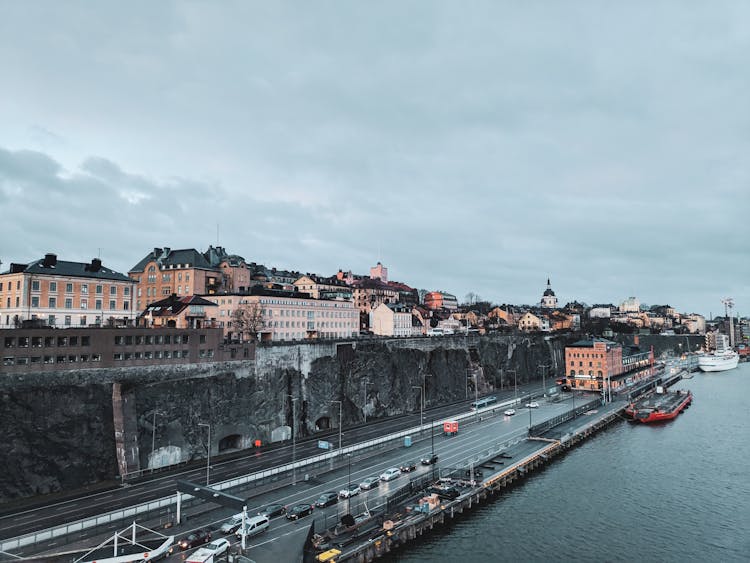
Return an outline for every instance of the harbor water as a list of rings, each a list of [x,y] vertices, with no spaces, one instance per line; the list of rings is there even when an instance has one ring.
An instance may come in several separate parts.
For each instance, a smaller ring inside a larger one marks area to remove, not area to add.
[[[750,561],[750,363],[743,363],[732,371],[704,374],[697,371],[692,379],[682,381],[672,388],[693,390],[693,405],[672,421],[648,425],[623,421],[616,423],[553,462],[516,487],[493,498],[480,507],[389,555],[384,561],[396,563],[500,561],[525,562],[575,561],[716,562]]]

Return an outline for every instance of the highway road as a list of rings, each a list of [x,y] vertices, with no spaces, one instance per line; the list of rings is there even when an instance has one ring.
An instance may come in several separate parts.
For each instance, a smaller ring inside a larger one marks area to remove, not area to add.
[[[198,462],[189,468],[184,467],[168,473],[158,473],[135,482],[109,490],[90,494],[84,494],[52,503],[44,503],[44,499],[36,506],[20,509],[0,506],[0,539],[6,539],[80,520],[93,516],[175,494],[177,479],[205,483],[206,466]],[[253,451],[245,455],[226,460],[220,458],[212,459],[211,470],[211,483],[219,482],[282,465],[292,461],[292,445],[288,444],[265,451]],[[354,444],[420,425],[420,415],[419,411],[411,414],[383,420],[374,420],[366,425],[344,429],[342,436],[342,446]],[[338,446],[338,431],[334,430],[296,443],[296,460],[322,453],[317,447],[317,439],[325,438]],[[424,410],[424,420],[446,418],[467,411],[472,399],[455,404]],[[518,395],[541,391],[538,383],[531,385],[518,387]],[[515,391],[511,389],[492,393],[501,401],[514,396]],[[120,528],[118,524],[111,529]]]
[[[462,423],[458,436],[446,437],[436,432],[432,440],[428,433],[410,448],[402,447],[370,454],[369,458],[351,457],[351,464],[325,475],[325,481],[302,482],[253,497],[248,504],[248,514],[254,514],[267,504],[276,502],[289,505],[305,502],[313,503],[324,492],[341,490],[348,482],[359,483],[366,477],[377,476],[386,469],[410,460],[416,461],[418,469],[369,491],[364,491],[351,499],[348,507],[346,499],[333,506],[315,510],[313,515],[292,522],[283,517],[273,518],[269,532],[248,541],[249,556],[259,563],[284,560],[286,549],[298,553],[314,519],[318,532],[333,525],[347,512],[357,514],[382,504],[388,495],[412,479],[428,474],[433,467],[419,465],[419,459],[434,450],[439,456],[437,470],[466,466],[468,462],[492,446],[525,438],[529,424],[529,411],[533,425],[572,409],[571,398],[557,403],[539,401],[540,407],[535,409],[516,408],[517,414],[513,416],[498,415],[468,424]],[[168,532],[180,538],[193,529],[208,527],[215,530],[234,512],[230,509],[218,508],[210,510],[206,506],[199,516],[190,516],[187,523]],[[529,453],[539,445],[529,441],[520,447],[528,447]],[[187,552],[170,557],[173,562],[183,560]],[[233,543],[238,543],[234,536],[229,536]],[[214,537],[222,535],[217,530]]]

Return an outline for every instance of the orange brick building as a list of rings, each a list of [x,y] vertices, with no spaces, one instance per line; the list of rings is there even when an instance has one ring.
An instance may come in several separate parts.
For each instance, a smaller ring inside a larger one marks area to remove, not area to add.
[[[622,345],[609,340],[598,338],[594,338],[590,340],[581,340],[565,348],[565,368],[566,384],[575,389],[602,391],[607,385],[613,390],[626,386],[629,382],[628,374],[637,370],[649,367],[653,368],[654,361],[653,350],[642,352],[637,349],[624,355]]]

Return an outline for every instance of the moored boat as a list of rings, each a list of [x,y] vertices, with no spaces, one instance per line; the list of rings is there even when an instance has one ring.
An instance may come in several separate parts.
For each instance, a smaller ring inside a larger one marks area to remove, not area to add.
[[[689,391],[679,391],[656,393],[646,398],[630,404],[625,408],[625,414],[635,421],[646,423],[670,420],[674,418],[681,412],[690,406],[692,399],[692,393]]]
[[[739,362],[739,354],[730,347],[728,336],[721,334],[716,334],[716,350],[711,353],[700,355],[698,361],[698,367],[705,372],[715,372],[724,371],[736,368]]]

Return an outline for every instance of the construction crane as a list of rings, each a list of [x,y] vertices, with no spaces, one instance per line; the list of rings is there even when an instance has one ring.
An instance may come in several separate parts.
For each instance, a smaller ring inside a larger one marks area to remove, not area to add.
[[[729,324],[730,347],[734,349],[734,328],[733,317],[731,316],[731,312],[734,306],[734,302],[733,298],[729,297],[721,300],[725,307],[725,315]]]

